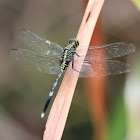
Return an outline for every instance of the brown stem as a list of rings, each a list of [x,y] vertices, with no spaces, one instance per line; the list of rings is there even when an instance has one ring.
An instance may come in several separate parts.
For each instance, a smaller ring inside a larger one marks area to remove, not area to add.
[[[46,124],[46,130],[44,131],[44,135],[43,140],[60,140],[62,136],[66,121],[70,107],[72,99],[76,85],[78,79],[79,73],[75,73],[77,74],[74,76],[70,76],[68,72],[69,71],[66,71],[61,85],[58,92],[52,107]],[[97,20],[103,4],[104,0],[89,0],[84,16],[79,30],[77,35],[77,39],[78,39],[80,43],[79,48],[82,48],[82,46],[89,46],[90,41],[92,36],[93,31]],[[79,61],[75,61],[78,62],[75,64],[78,69],[81,68],[84,57],[81,57]],[[85,55],[87,51],[88,47],[86,48],[84,47],[85,50],[82,55],[85,56]],[[71,67],[68,67],[68,69],[71,69]]]

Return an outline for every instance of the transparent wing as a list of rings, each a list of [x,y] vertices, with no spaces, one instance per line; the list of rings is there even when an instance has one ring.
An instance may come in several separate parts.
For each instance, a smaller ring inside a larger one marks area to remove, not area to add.
[[[110,60],[107,60],[103,61],[95,62],[91,61],[84,61],[82,67],[80,71],[79,77],[96,77],[110,75],[114,75],[128,72],[130,71],[130,67],[129,64],[118,61]],[[76,75],[77,72],[75,70],[71,69],[69,69],[69,73],[72,75]],[[75,69],[79,71],[77,68]],[[71,68],[71,63],[70,66]]]
[[[59,60],[60,56],[58,55],[52,56],[46,55],[48,56],[38,55],[37,53],[30,51],[29,51],[22,49],[13,49],[12,51],[11,49],[10,55],[17,59],[18,60],[20,60],[26,63],[32,64],[33,65],[40,71],[46,73],[53,74],[57,74],[60,70]]]
[[[81,69],[80,73],[80,77],[96,77],[110,75],[114,75],[128,72],[130,71],[130,67],[129,64],[118,61],[111,60],[107,60],[105,61],[96,62],[92,62],[84,61],[84,62]]]
[[[89,60],[100,61],[104,59],[109,59],[123,56],[131,53],[135,51],[135,46],[131,43],[120,42],[118,43],[114,43],[101,46],[89,46],[89,48],[87,52],[87,55],[85,56],[85,60]],[[82,55],[82,52],[80,49],[81,53]],[[83,50],[84,52],[84,47]],[[78,48],[77,49],[78,51]]]
[[[63,49],[62,47],[55,43],[51,42],[48,40],[46,40],[40,37],[33,33],[28,30],[24,30],[26,29],[22,30],[19,33],[20,40],[21,38],[25,43],[26,44],[32,48],[30,49],[32,49],[37,52],[39,53],[37,54],[50,55],[58,55],[62,53]]]

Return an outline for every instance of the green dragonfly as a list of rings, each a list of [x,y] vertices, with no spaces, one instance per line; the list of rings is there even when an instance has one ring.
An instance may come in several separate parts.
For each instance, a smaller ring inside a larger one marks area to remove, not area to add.
[[[68,45],[63,49],[63,48],[57,44],[50,41],[42,38],[33,33],[28,30],[21,30],[19,33],[19,37],[30,47],[31,51],[23,49],[12,49],[10,53],[10,55],[17,59],[17,60],[21,60],[30,64],[33,64],[39,71],[44,72],[50,74],[58,74],[58,75],[49,94],[48,98],[46,102],[42,113],[41,116],[43,118],[46,111],[53,95],[54,91],[55,88],[62,73],[67,69],[69,62],[73,62],[71,64],[73,71],[79,72],[79,76],[82,77],[94,77],[119,74],[129,72],[130,68],[129,64],[122,62],[114,60],[105,60],[108,59],[119,57],[126,55],[135,51],[135,46],[131,43],[127,43],[123,42],[115,43],[99,46],[90,46],[86,55],[80,71],[76,70],[74,67],[75,60],[74,57],[83,57],[83,56],[76,53],[77,49],[81,50],[83,49],[76,48],[79,46],[79,42],[76,38],[69,39]]]

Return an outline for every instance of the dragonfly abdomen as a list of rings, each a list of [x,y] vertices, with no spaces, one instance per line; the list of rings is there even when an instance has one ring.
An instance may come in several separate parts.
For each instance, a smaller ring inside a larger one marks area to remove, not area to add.
[[[41,114],[41,118],[43,118],[46,111],[50,102],[53,95],[54,91],[59,79],[60,78],[62,73],[63,73],[63,69],[61,69],[60,73],[59,73],[57,78],[56,79],[50,92],[46,103],[45,104],[43,111]]]

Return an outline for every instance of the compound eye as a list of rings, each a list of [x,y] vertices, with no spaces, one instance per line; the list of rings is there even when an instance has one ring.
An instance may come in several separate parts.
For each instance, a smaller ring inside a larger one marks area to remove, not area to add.
[[[69,39],[68,43],[71,44],[72,43],[72,39]]]
[[[76,38],[75,43],[77,48],[79,46],[79,42]]]
[[[77,39],[77,46],[79,46],[79,41]]]

